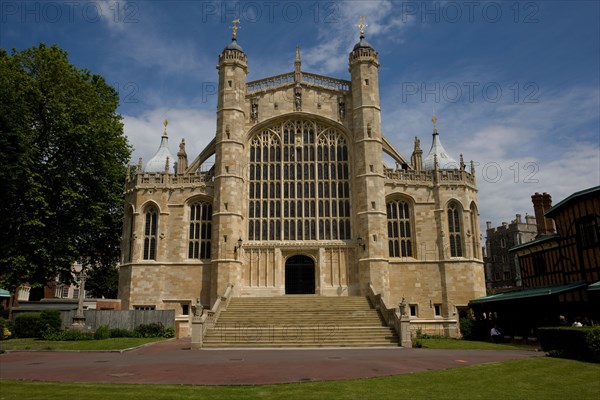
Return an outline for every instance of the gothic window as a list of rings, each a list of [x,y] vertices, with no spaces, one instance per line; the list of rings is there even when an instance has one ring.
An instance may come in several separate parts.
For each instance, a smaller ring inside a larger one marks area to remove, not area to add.
[[[349,166],[347,142],[342,133],[335,129],[307,120],[288,120],[255,133],[250,142],[249,193],[249,209],[262,202],[262,214],[258,208],[249,213],[248,240],[350,240],[349,179]],[[261,176],[260,171],[270,171]]]
[[[459,206],[454,202],[449,205],[447,213],[448,217],[449,234],[450,248],[450,253],[451,257],[463,257],[463,252],[461,238],[461,228]]]
[[[387,203],[387,217],[388,233],[389,255],[391,257],[413,257],[413,247],[411,223],[410,208],[407,202],[403,201],[393,201]]]
[[[188,258],[193,259],[211,259],[211,235],[212,205],[202,202],[198,203],[195,203],[190,206],[190,220],[189,235]]]
[[[125,213],[125,220],[123,236],[124,236],[123,262],[126,263],[131,262],[132,258],[132,253],[134,240],[133,236],[134,232],[134,216],[131,207],[128,207]]]
[[[156,260],[156,253],[157,231],[157,224],[158,220],[156,207],[151,206],[146,210],[145,217],[144,240],[144,245],[143,258],[146,260]]]
[[[473,201],[470,208],[471,222],[471,245],[473,253],[473,258],[481,259],[481,247],[479,241],[479,215],[477,207]]]

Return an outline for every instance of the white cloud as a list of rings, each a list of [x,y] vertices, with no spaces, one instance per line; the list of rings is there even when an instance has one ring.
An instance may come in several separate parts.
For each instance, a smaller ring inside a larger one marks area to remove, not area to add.
[[[142,157],[144,165],[155,153],[160,145],[163,128],[163,120],[168,119],[169,123],[167,129],[169,140],[169,148],[174,156],[183,137],[186,142],[186,152],[188,156],[188,161],[191,163],[210,141],[214,137],[216,127],[214,113],[202,110],[192,109],[180,109],[156,108],[146,112],[139,116],[124,115],[124,131],[134,149],[132,153],[132,164],[137,164],[138,157]]]
[[[332,21],[324,20],[318,27],[318,42],[316,46],[305,49],[302,62],[312,71],[324,74],[338,73],[347,71],[348,54],[359,39],[358,25],[360,16],[364,16],[366,25],[365,36],[368,42],[372,38],[388,35],[384,40],[388,42],[401,40],[401,32],[415,19],[411,16],[401,19],[393,17],[399,7],[389,0],[379,0],[375,1],[355,1],[331,3],[336,6],[332,13]]]

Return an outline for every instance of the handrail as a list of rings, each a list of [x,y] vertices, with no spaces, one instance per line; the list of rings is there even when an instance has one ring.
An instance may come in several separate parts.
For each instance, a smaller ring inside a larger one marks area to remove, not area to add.
[[[398,335],[399,339],[401,338],[400,323],[400,317],[397,312],[396,308],[388,308],[385,303],[381,295],[376,293],[374,288],[371,282],[369,282],[367,296],[373,305],[381,314],[387,324],[395,330]]]
[[[232,283],[228,283],[227,287],[223,296],[218,297],[211,309],[202,315],[201,320],[203,327],[202,335],[203,337],[208,329],[214,327],[222,311],[226,310],[228,306],[231,299],[231,293],[234,286]]]

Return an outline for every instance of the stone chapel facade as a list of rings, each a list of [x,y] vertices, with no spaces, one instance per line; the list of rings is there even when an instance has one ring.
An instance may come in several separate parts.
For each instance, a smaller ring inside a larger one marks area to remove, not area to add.
[[[402,156],[384,136],[381,127],[377,52],[365,39],[363,33],[349,56],[350,81],[303,72],[298,48],[293,72],[246,83],[248,58],[235,39],[235,28],[233,41],[221,52],[218,62],[219,85],[215,137],[189,164],[183,140],[175,158],[169,153],[166,123],[158,153],[143,167],[141,159],[135,174],[127,176],[119,292],[123,309],[173,309],[183,318],[190,314],[190,307],[198,300],[207,308],[233,283],[233,296],[278,296],[304,294],[324,296],[365,296],[370,289],[380,294],[388,307],[394,307],[404,298],[410,309],[411,325],[429,331],[456,333],[458,318],[472,299],[486,294],[478,217],[477,190],[472,162],[468,171],[461,158],[457,163],[443,150],[435,124],[431,149],[425,160],[417,137],[410,160]],[[383,152],[395,160],[395,168],[384,165]],[[201,167],[213,154],[215,162],[210,171]]]

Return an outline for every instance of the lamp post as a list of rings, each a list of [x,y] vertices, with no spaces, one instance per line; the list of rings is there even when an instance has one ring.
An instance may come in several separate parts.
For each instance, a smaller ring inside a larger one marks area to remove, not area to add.
[[[85,287],[86,274],[83,265],[81,271],[77,274],[79,282],[79,288],[78,305],[76,315],[73,319],[72,326],[75,329],[83,330],[85,327],[85,321],[86,319],[84,315],[83,310]]]

